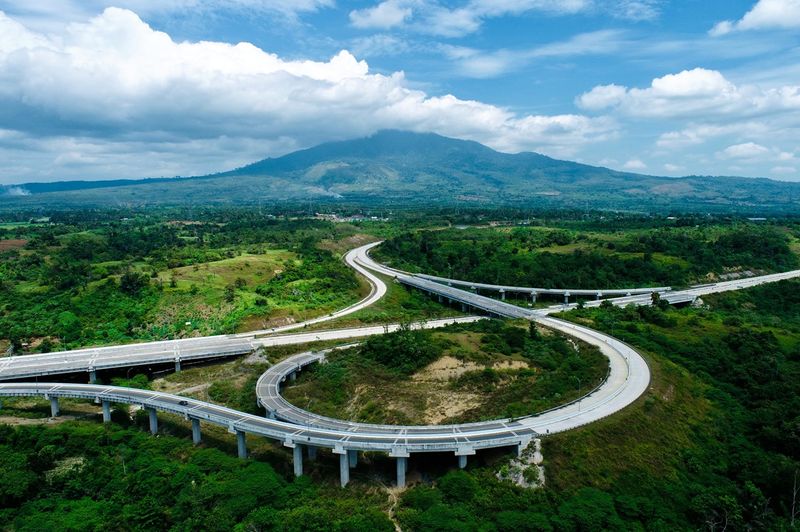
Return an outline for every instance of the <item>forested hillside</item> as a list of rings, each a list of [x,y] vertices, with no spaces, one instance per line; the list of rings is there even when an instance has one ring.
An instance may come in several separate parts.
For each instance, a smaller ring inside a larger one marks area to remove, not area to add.
[[[578,231],[567,229],[536,227],[496,228],[472,228],[411,232],[388,239],[373,254],[397,268],[470,281],[547,288],[621,288],[635,286],[679,286],[716,279],[720,274],[751,275],[755,272],[785,271],[797,267],[798,259],[791,246],[798,238],[800,231],[792,226],[728,225],[694,227],[676,227],[623,231]]]

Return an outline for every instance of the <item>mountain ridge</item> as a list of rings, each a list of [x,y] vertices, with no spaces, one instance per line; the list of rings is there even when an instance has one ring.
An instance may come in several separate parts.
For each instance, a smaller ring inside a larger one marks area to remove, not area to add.
[[[264,159],[232,170],[201,176],[144,179],[140,180],[76,181],[14,185],[7,187],[2,203],[36,204],[58,195],[65,203],[80,202],[102,205],[185,204],[189,203],[234,204],[315,200],[370,204],[374,203],[445,204],[471,203],[525,206],[573,207],[590,203],[598,208],[647,209],[673,208],[723,210],[763,210],[796,211],[800,200],[800,184],[760,178],[689,176],[675,178],[632,173],[551,158],[534,152],[502,153],[476,142],[448,138],[436,134],[386,130],[367,137],[325,143],[277,157]],[[7,193],[11,187],[16,188],[16,196]]]

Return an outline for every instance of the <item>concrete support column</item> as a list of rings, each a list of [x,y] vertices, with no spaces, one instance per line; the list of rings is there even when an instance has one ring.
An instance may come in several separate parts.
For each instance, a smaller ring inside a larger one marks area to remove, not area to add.
[[[602,297],[602,293],[600,292],[599,291],[596,295],[596,300],[600,300]]]
[[[501,300],[504,301],[506,300],[506,294],[505,290],[500,289]]]
[[[149,421],[150,431],[153,435],[157,434],[158,430],[158,424],[157,413],[154,408],[147,408],[149,416]]]
[[[180,372],[181,370],[181,362],[179,358],[175,360],[175,372]]]
[[[52,417],[56,417],[58,416],[60,412],[58,398],[52,397],[50,398],[51,416]]]
[[[340,465],[340,483],[341,487],[345,487],[349,483],[350,477],[349,459],[347,454],[345,453],[339,455]]]
[[[515,453],[517,457],[521,456],[523,451],[527,446],[529,442],[520,442],[514,446],[515,448]]]
[[[407,463],[408,457],[397,457],[397,487],[402,488],[406,487],[406,477]]]
[[[293,463],[294,473],[295,477],[299,477],[303,475],[303,446],[299,444],[295,444],[295,446],[293,449]]]
[[[290,373],[289,377],[292,382],[296,381],[296,372],[291,372],[293,373]]]
[[[102,401],[102,405],[103,423],[107,423],[111,421],[111,417],[110,402],[108,401]]]
[[[467,305],[464,303],[462,303],[461,306],[462,312],[467,312]]]
[[[460,469],[462,469],[466,468],[467,464],[467,455],[459,455],[458,458],[458,465]]]
[[[94,369],[90,370],[89,371],[89,384],[95,384],[97,381],[96,370],[92,370]]]
[[[567,291],[565,294],[564,292],[564,303],[567,304],[569,303],[569,299],[570,295]]]
[[[241,459],[247,459],[246,433],[236,429],[237,445],[238,457]]]
[[[307,446],[307,456],[309,461],[313,461],[316,460],[317,456],[317,447],[311,446]]]
[[[531,295],[532,303],[534,303],[535,304],[537,300],[537,294],[536,292],[532,292]]]
[[[358,455],[356,450],[348,450],[347,453],[349,462],[349,466],[350,468],[354,468],[357,466],[358,462]]]
[[[438,298],[439,303],[443,303],[444,298],[443,297],[442,295],[439,295]]]
[[[266,416],[268,419],[272,419],[274,420],[276,419],[276,415],[274,411],[267,409],[266,412]]]
[[[191,423],[192,421],[192,439],[194,445],[198,445],[201,443],[202,439],[200,427],[200,420],[196,418],[192,418]]]

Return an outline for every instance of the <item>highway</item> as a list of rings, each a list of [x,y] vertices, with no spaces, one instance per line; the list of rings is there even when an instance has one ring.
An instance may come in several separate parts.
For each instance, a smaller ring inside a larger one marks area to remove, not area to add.
[[[353,434],[390,433],[414,434],[457,430],[469,439],[470,434],[488,429],[497,429],[500,424],[505,425],[511,436],[523,429],[542,434],[559,432],[590,423],[617,411],[634,401],[645,391],[649,382],[649,371],[643,358],[632,348],[608,335],[566,321],[544,317],[536,319],[538,323],[598,347],[609,360],[609,374],[605,381],[596,389],[572,404],[559,407],[546,412],[514,419],[504,419],[455,425],[420,426],[377,425],[330,418],[306,411],[286,401],[280,393],[281,385],[287,378],[307,365],[323,361],[331,349],[295,355],[270,367],[260,378],[255,389],[259,402],[267,411],[267,415],[305,426],[313,426],[336,430],[345,430]],[[468,450],[469,446],[467,441],[462,446],[461,452]]]
[[[176,363],[179,371],[181,362],[199,361],[247,354],[260,347],[266,347],[303,344],[320,341],[356,339],[397,330],[401,324],[384,325],[350,328],[254,338],[240,335],[203,337],[192,339],[144,343],[56,352],[41,354],[0,358],[0,381],[15,380],[60,374],[88,372],[90,382],[94,380],[97,371],[110,369]],[[457,317],[412,324],[412,327],[432,328],[441,327],[451,323],[474,321],[481,318],[476,316]]]
[[[238,355],[262,347],[359,338],[396,329],[398,324],[289,334],[274,334],[333,319],[357,311],[379,300],[386,292],[386,285],[374,272],[392,277],[399,282],[451,302],[499,316],[529,319],[598,347],[609,358],[609,375],[600,387],[578,401],[541,413],[517,419],[496,420],[483,423],[443,426],[398,426],[362,424],[322,417],[296,408],[280,397],[280,382],[304,365],[319,361],[321,354],[307,353],[277,364],[263,375],[257,386],[258,399],[271,416],[254,416],[209,403],[165,393],[90,384],[24,383],[0,383],[0,396],[40,396],[50,400],[54,415],[58,414],[58,399],[63,397],[87,399],[102,405],[104,421],[110,419],[108,405],[114,402],[140,405],[150,413],[151,431],[157,432],[157,410],[177,414],[192,421],[193,437],[197,443],[200,439],[200,420],[224,426],[237,436],[240,457],[246,457],[246,434],[252,434],[277,440],[294,449],[295,474],[302,475],[303,447],[313,456],[317,447],[328,448],[340,456],[340,484],[346,485],[358,451],[384,451],[397,459],[397,483],[404,486],[408,455],[417,452],[448,451],[459,457],[459,466],[466,466],[466,457],[483,448],[513,446],[519,451],[534,437],[571,429],[608,416],[632,403],[648,388],[650,373],[645,361],[634,349],[609,335],[550,317],[552,313],[574,308],[574,304],[556,305],[541,310],[516,306],[420,276],[411,275],[377,264],[367,253],[377,242],[351,250],[345,257],[347,264],[366,277],[371,285],[370,294],[355,305],[327,316],[281,328],[242,334],[124,345],[0,359],[0,380],[14,380],[65,373],[88,372],[91,381],[100,369],[171,363],[179,370],[181,362]],[[796,271],[693,287],[686,290],[662,293],[661,297],[672,302],[691,301],[702,295],[744,288],[800,276]],[[651,295],[646,293],[607,300],[616,305],[651,305]],[[437,320],[416,326],[434,327],[457,321],[471,321],[477,317]],[[598,305],[600,301],[589,301],[586,306]],[[270,417],[289,419],[281,421]]]

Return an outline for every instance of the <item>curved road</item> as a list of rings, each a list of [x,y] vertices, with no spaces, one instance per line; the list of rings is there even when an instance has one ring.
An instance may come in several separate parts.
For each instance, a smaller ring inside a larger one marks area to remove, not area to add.
[[[606,417],[635,401],[647,388],[650,374],[644,359],[632,348],[612,337],[585,327],[551,318],[547,314],[573,307],[561,305],[539,310],[529,310],[388,268],[371,260],[367,253],[377,242],[351,250],[345,257],[347,263],[367,278],[372,286],[370,294],[357,304],[327,316],[281,328],[244,334],[119,346],[10,358],[0,361],[0,379],[17,378],[87,370],[92,376],[98,368],[175,362],[178,370],[181,360],[229,356],[251,351],[254,347],[335,339],[353,338],[385,332],[389,327],[380,326],[265,337],[259,335],[283,331],[329,320],[360,310],[380,299],[386,293],[386,286],[371,270],[433,294],[497,314],[530,319],[599,347],[610,360],[610,373],[603,385],[579,401],[530,417],[466,425],[406,427],[358,424],[325,418],[296,409],[278,414],[297,417],[289,422],[255,416],[200,401],[164,393],[96,385],[37,383],[0,384],[0,396],[41,396],[50,399],[54,415],[58,412],[58,397],[92,399],[103,406],[104,419],[108,419],[108,405],[113,402],[139,404],[150,412],[151,430],[157,431],[157,410],[175,413],[192,420],[195,442],[200,440],[200,420],[224,426],[237,435],[240,456],[246,456],[246,433],[254,434],[282,441],[294,450],[295,474],[302,474],[302,449],[330,448],[340,456],[341,485],[347,483],[358,450],[384,451],[397,458],[398,485],[404,485],[406,459],[411,452],[450,451],[460,456],[459,465],[466,465],[465,457],[483,448],[512,445],[519,450],[537,435],[563,431]],[[798,276],[800,271],[690,288],[679,297],[694,297],[718,291],[732,290]],[[268,402],[280,384],[274,380],[277,371],[259,381],[259,397]],[[650,295],[610,300],[616,304],[650,304]],[[680,292],[671,292],[668,297],[673,298]],[[447,320],[429,324],[434,326]]]
[[[336,430],[345,430],[354,434],[390,433],[414,434],[457,430],[468,440],[471,433],[506,425],[510,435],[524,428],[540,434],[553,433],[571,429],[600,419],[623,408],[638,398],[646,389],[649,382],[649,371],[643,358],[629,346],[603,333],[565,321],[552,318],[542,318],[537,321],[543,325],[596,346],[609,360],[609,373],[607,379],[596,389],[573,404],[564,405],[540,414],[519,418],[453,425],[417,426],[385,425],[361,423],[326,417],[306,411],[288,402],[280,393],[281,383],[304,366],[324,361],[327,351],[301,353],[276,364],[263,373],[256,386],[256,392],[259,402],[267,411],[268,415],[305,426],[312,426]]]

